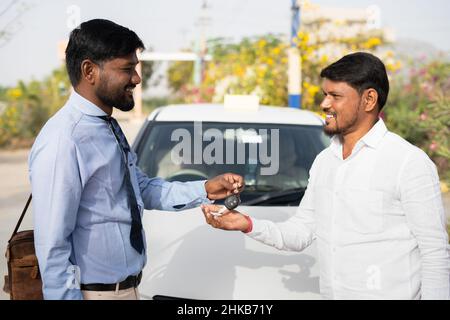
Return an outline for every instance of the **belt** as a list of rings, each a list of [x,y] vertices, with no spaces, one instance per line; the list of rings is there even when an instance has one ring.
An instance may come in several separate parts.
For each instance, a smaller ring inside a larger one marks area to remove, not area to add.
[[[115,283],[111,284],[95,283],[91,283],[93,284],[81,284],[80,287],[81,290],[92,291],[115,291],[116,289],[117,284]],[[126,279],[119,283],[119,290],[123,290],[131,288],[136,288],[140,283],[142,276],[142,272],[141,272],[136,276],[128,276]]]

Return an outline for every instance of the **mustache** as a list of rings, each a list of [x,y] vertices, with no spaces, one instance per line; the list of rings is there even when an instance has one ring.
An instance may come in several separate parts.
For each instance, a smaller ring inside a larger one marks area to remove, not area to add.
[[[337,114],[336,111],[334,111],[329,108],[324,108],[323,111],[325,113],[331,113],[329,114],[335,115]]]

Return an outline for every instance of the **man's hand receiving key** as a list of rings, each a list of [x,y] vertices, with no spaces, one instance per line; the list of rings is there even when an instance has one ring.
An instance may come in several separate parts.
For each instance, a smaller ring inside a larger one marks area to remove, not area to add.
[[[252,222],[249,216],[241,214],[239,211],[234,210],[241,202],[239,194],[243,189],[245,183],[241,176],[227,173],[225,177],[221,176],[220,182],[225,183],[229,191],[231,186],[235,189],[231,192],[227,191],[227,197],[224,202],[224,206],[214,205],[201,205],[201,208],[205,216],[207,223],[216,228],[219,228],[225,230],[239,230],[246,233],[251,231],[252,227]]]
[[[248,234],[252,229],[252,222],[249,216],[241,213],[235,210],[230,210],[225,207],[222,207],[218,205],[202,205],[201,208],[205,216],[206,222],[215,228],[226,230],[234,230],[241,231]],[[225,208],[225,212],[222,214],[217,214],[224,208]]]
[[[238,194],[234,194],[227,197],[224,202],[224,206],[217,212],[210,212],[215,216],[219,216],[227,212],[235,209],[241,202],[240,198]]]

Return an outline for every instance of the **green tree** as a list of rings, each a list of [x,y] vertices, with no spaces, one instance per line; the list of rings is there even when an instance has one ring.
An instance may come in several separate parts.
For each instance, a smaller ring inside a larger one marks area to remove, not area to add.
[[[286,106],[288,97],[287,86],[287,50],[289,46],[281,35],[268,34],[244,39],[236,43],[231,43],[221,38],[213,39],[208,42],[208,52],[213,56],[212,61],[206,62],[203,74],[203,81],[200,87],[195,87],[192,82],[193,67],[191,62],[176,62],[172,64],[168,71],[169,84],[173,91],[185,102],[201,102],[210,101],[221,102],[226,93],[243,94],[258,94],[262,104]],[[352,51],[374,51],[385,42],[383,32],[375,30],[358,33],[351,36],[331,36],[323,38],[320,32],[324,21],[315,21],[305,25],[296,38],[295,42],[301,54],[303,82],[302,81],[303,108],[319,111],[320,70],[333,61]],[[400,65],[394,61],[392,52],[387,52],[386,57],[388,70],[395,71]]]
[[[47,119],[57,111],[64,103],[67,99],[70,92],[70,83],[64,66],[52,71],[52,74],[42,81],[38,81],[34,80],[28,83],[20,81],[15,87],[3,90],[2,99],[5,106],[0,113],[0,146],[7,146],[14,147],[31,145],[35,137]]]
[[[441,178],[450,183],[450,97],[448,93],[450,89],[450,62],[436,60],[428,62],[410,62],[409,73],[393,78],[391,82],[391,90],[385,112],[386,121],[389,128],[426,152],[434,161],[438,168]]]

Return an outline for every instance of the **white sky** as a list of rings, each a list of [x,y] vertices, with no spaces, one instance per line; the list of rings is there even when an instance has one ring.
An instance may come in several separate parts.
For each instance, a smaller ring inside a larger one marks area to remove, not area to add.
[[[25,12],[12,27],[16,32],[13,39],[0,48],[0,85],[13,85],[19,80],[41,79],[60,64],[57,54],[57,41],[67,39],[70,29],[67,25],[71,17],[67,10],[72,5],[79,7],[81,22],[94,18],[106,18],[133,29],[143,40],[147,47],[152,47],[157,51],[167,52],[185,48],[197,38],[198,30],[195,23],[199,15],[202,0],[32,0],[15,0],[31,5],[30,9]],[[311,2],[321,5],[364,8],[374,4],[380,6],[382,26],[392,28],[398,38],[408,38],[428,42],[438,49],[450,52],[450,0],[444,0],[316,0]],[[220,36],[238,38],[245,36],[269,33],[289,33],[291,0],[210,0],[210,8],[211,25],[208,31],[208,36]],[[5,14],[0,16],[0,31],[15,15],[16,10],[10,10]],[[10,5],[13,0],[0,0],[0,13]]]

